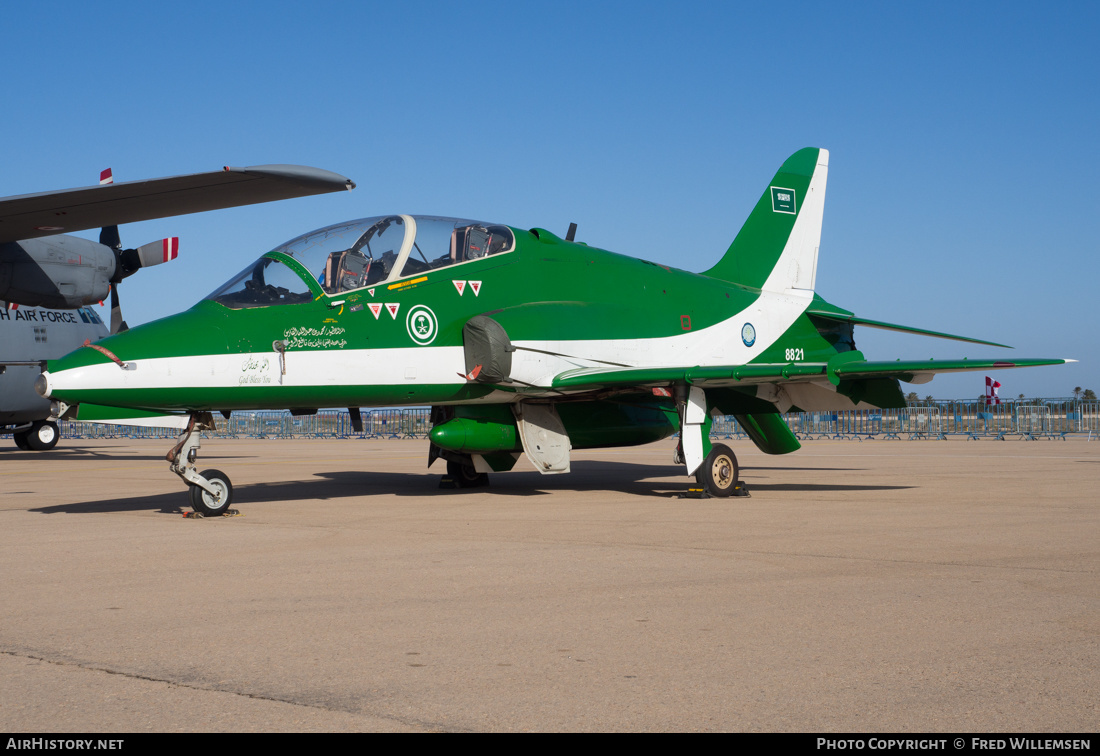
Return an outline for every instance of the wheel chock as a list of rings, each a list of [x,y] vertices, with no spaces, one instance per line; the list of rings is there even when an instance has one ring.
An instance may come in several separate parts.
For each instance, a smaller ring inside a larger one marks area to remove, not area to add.
[[[703,488],[691,487],[682,493],[674,494],[672,498],[685,499],[703,499],[718,498],[712,496]]]
[[[685,499],[701,499],[722,498],[713,496],[703,488],[691,487],[686,492],[674,495],[674,498]],[[734,497],[751,497],[746,484],[742,481],[736,481],[733,493],[729,496]]]
[[[190,511],[182,513],[182,517],[195,519],[202,518],[206,518],[207,516],[200,512],[194,511]],[[227,509],[225,512],[221,513],[220,517],[232,517],[243,516],[238,509]]]

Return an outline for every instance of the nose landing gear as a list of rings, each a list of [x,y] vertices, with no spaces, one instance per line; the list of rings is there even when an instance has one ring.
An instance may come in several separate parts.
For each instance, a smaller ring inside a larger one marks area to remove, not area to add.
[[[201,442],[201,430],[216,430],[211,412],[195,412],[190,415],[188,426],[177,443],[166,455],[166,459],[170,464],[170,470],[181,478],[189,487],[190,503],[195,511],[206,516],[229,514],[234,511],[229,509],[233,494],[233,488],[228,476],[216,469],[209,469],[199,473],[194,465]]]

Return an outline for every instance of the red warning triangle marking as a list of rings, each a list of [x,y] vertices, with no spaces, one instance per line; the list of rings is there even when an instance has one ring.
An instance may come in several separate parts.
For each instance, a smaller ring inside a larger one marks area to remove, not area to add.
[[[366,304],[376,319],[379,318],[382,307],[382,303],[372,303],[374,302]]]
[[[479,294],[482,282],[480,281],[474,281],[472,280],[468,282],[475,296],[478,296]]]
[[[370,296],[374,297],[375,293],[375,292],[374,288],[370,288],[369,287],[368,292],[370,295]]]
[[[452,282],[461,297],[463,293],[466,285],[466,281],[454,280]]]
[[[386,303],[385,306],[388,311],[393,319],[396,319],[397,313],[399,309],[400,305],[399,303]]]

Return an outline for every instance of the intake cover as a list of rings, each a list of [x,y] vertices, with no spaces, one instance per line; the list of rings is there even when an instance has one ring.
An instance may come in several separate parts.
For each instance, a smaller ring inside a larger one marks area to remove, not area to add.
[[[515,350],[503,327],[489,316],[479,315],[470,319],[463,328],[465,367],[468,376],[479,364],[482,368],[474,380],[487,383],[501,383],[509,380],[512,363],[512,354]]]

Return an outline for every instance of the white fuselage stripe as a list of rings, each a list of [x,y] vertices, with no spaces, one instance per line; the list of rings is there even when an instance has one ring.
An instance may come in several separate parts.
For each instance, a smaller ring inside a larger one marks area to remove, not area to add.
[[[124,369],[113,363],[103,363],[49,374],[50,390],[225,388],[252,386],[317,387],[387,385],[464,385],[465,364],[462,346],[416,346],[411,343],[407,348],[295,350],[285,352],[285,375],[277,352],[221,354],[131,360]],[[636,367],[735,365],[748,363],[777,341],[810,305],[809,296],[765,292],[751,306],[716,325],[668,337],[555,341],[518,341],[516,345],[541,350],[537,352],[521,350],[513,354],[512,378],[527,384],[548,388],[556,374],[579,368],[605,368],[608,361]],[[746,323],[752,323],[756,340],[746,345],[741,333]],[[539,352],[560,353],[568,357]]]

